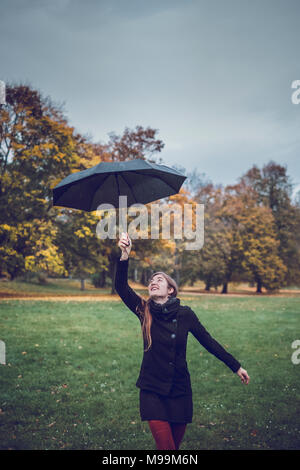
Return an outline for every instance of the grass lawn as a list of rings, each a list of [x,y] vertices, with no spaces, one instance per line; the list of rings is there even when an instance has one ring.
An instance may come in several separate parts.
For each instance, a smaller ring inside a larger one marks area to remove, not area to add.
[[[90,280],[88,278],[84,283],[85,289],[81,290],[80,280],[76,279],[56,279],[48,278],[46,284],[32,283],[22,281],[17,279],[12,281],[8,281],[0,280],[0,296],[4,297],[6,295],[14,295],[33,296],[37,295],[42,296],[57,295],[55,296],[64,295],[90,295],[96,295],[111,294],[111,287],[101,288],[95,288]]]
[[[139,391],[135,386],[142,357],[142,342],[138,319],[119,301],[79,302],[75,300],[65,301],[3,300],[0,304],[0,338],[6,344],[6,365],[0,365],[0,449],[100,449],[111,450],[140,449],[149,450],[155,448],[148,424],[140,421],[138,396]],[[208,331],[240,361],[251,377],[250,385],[244,386],[232,371],[204,349],[193,336],[189,335],[187,358],[192,381],[194,405],[193,423],[188,425],[181,450],[220,449],[300,449],[299,415],[300,365],[292,362],[292,342],[299,338],[300,298],[268,296],[223,297],[210,295],[186,299],[182,295],[180,303],[189,305],[196,313]]]

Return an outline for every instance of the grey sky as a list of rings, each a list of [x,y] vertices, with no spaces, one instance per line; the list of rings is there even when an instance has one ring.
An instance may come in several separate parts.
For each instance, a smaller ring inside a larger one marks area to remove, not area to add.
[[[159,137],[166,143],[161,155],[167,165],[181,165],[190,171],[196,168],[215,183],[232,184],[254,164],[261,167],[271,159],[286,166],[293,182],[300,186],[300,106],[291,102],[291,83],[300,78],[299,46],[300,42],[300,2],[296,0],[105,0],[1,0],[0,17],[0,78],[6,82],[25,82],[36,88],[56,101],[65,103],[65,110],[71,124],[83,134],[90,134],[94,141],[107,141],[109,132],[122,133],[125,127],[133,128],[137,125],[159,129]]]

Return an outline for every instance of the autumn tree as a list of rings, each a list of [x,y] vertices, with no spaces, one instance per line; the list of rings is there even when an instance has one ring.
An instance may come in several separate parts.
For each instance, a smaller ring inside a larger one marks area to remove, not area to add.
[[[52,187],[63,177],[75,168],[79,168],[79,158],[76,152],[76,139],[73,128],[68,125],[59,106],[53,104],[49,98],[43,98],[39,92],[24,85],[13,86],[6,85],[6,104],[1,107],[0,112],[0,236],[1,240],[0,263],[0,271],[9,273],[12,278],[28,269],[42,270],[48,267],[49,272],[62,274],[64,270],[57,248],[53,243],[56,228],[51,224]]]
[[[197,208],[197,204],[191,195],[189,186],[183,185],[178,193],[169,197],[168,203],[171,213],[171,222],[170,229],[171,237],[170,241],[174,246],[173,251],[172,274],[178,285],[180,287],[187,283],[191,283],[197,279],[197,257],[200,249],[196,247],[197,242],[200,244],[203,240],[198,240],[196,234],[197,229],[199,234],[203,227],[196,225],[198,221],[196,217]],[[190,231],[193,238],[189,239],[187,237],[186,229],[191,221]],[[195,245],[195,249],[188,249],[187,244]],[[188,210],[185,213],[185,204]],[[201,218],[200,225],[203,222]]]
[[[197,257],[197,277],[205,283],[205,290],[209,292],[211,287],[217,288],[223,281],[225,277],[227,263],[226,262],[228,253],[230,249],[223,225],[218,215],[223,199],[223,194],[221,186],[214,186],[211,182],[199,187],[196,196],[196,200],[200,203],[204,204],[205,209],[204,216],[204,245]]]
[[[158,162],[154,156],[154,155],[162,150],[164,146],[163,141],[156,136],[158,130],[150,127],[145,128],[137,125],[135,129],[130,129],[126,127],[122,135],[118,135],[113,132],[109,133],[109,141],[106,145],[106,150],[109,155],[110,161],[125,161],[139,158],[140,159],[146,159],[154,163],[161,163],[161,158]]]
[[[55,239],[56,244],[63,256],[65,266],[67,273],[80,280],[81,286],[81,290],[85,290],[85,279],[89,278],[94,274],[103,270],[107,270],[109,250],[105,247],[105,243],[97,238],[96,233],[97,217],[92,213],[88,213],[81,211],[64,209],[61,214],[57,218],[56,223],[58,230]]]
[[[271,161],[260,169],[254,165],[246,174],[241,177],[240,181],[249,185],[255,190],[257,197],[257,204],[270,208],[274,217],[276,233],[279,241],[278,252],[283,263],[287,268],[283,282],[284,285],[295,284],[300,284],[300,211],[298,206],[293,204],[291,200],[292,184],[288,175],[286,167]]]
[[[282,283],[286,272],[286,268],[279,255],[279,242],[275,228],[275,221],[270,208],[257,205],[257,195],[255,190],[243,182],[233,186],[227,186],[225,189],[225,198],[219,213],[220,218],[227,226],[225,232],[229,242],[230,250],[225,278],[225,283],[229,282],[234,271],[241,274],[245,271],[249,278],[257,283],[257,292],[261,292],[261,288],[264,287],[269,290],[278,289]],[[226,293],[226,288],[222,288]]]

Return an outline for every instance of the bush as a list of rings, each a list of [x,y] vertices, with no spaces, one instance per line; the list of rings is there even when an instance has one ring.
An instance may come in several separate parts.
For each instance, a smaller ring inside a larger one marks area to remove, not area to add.
[[[95,288],[101,288],[106,286],[107,284],[105,277],[105,273],[104,275],[103,272],[99,272],[92,275],[91,276],[91,281]]]
[[[47,284],[47,274],[44,272],[33,272],[27,271],[29,272],[26,272],[20,276],[19,275],[16,279],[20,281],[29,283],[34,284],[38,284],[43,285]]]

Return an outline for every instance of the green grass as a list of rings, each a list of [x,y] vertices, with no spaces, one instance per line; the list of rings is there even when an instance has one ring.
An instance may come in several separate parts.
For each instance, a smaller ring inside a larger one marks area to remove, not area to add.
[[[21,278],[17,278],[13,281],[0,279],[0,299],[1,297],[40,296],[98,296],[111,294],[111,286],[109,285],[103,288],[95,288],[93,284],[89,278],[85,279],[84,284],[84,290],[81,290],[81,283],[79,279],[61,278],[48,278],[46,284],[39,284],[37,280],[34,282],[26,282]],[[255,294],[256,288],[250,286],[246,283],[239,283],[231,282],[228,287],[228,294]],[[182,292],[186,296],[190,292],[195,293],[204,292],[205,284],[201,281],[197,281],[194,286],[184,285]],[[287,290],[290,296],[295,296],[300,298],[300,287],[294,286],[289,287],[280,288],[280,292],[285,294]],[[147,295],[147,289],[140,284],[134,284],[134,288],[142,295]],[[217,290],[211,289],[210,294],[216,294],[220,295],[221,291],[221,285]],[[267,294],[264,288],[264,295]]]
[[[141,422],[139,414],[138,390],[135,386],[142,357],[142,343],[138,319],[120,302],[99,301],[99,302],[10,300],[0,302],[0,339],[6,343],[6,365],[0,365],[0,449],[150,449],[156,448],[146,422]],[[249,386],[242,385],[239,378],[222,363],[204,349],[193,336],[189,335],[187,358],[192,381],[194,405],[193,423],[188,425],[181,449],[295,449],[300,447],[299,430],[299,398],[300,366],[292,363],[292,341],[300,339],[299,326],[300,299],[290,297],[227,297],[208,296],[189,300],[181,299],[181,303],[190,305],[210,333],[240,361],[251,377]]]
[[[40,295],[44,296],[51,295],[92,295],[111,294],[111,287],[101,288],[95,288],[89,279],[85,280],[85,289],[81,291],[81,285],[80,280],[74,279],[54,279],[48,278],[46,284],[40,284],[37,282],[28,282],[18,279],[11,281],[0,280],[0,295],[4,296],[13,294],[16,295],[20,294],[28,296]]]

